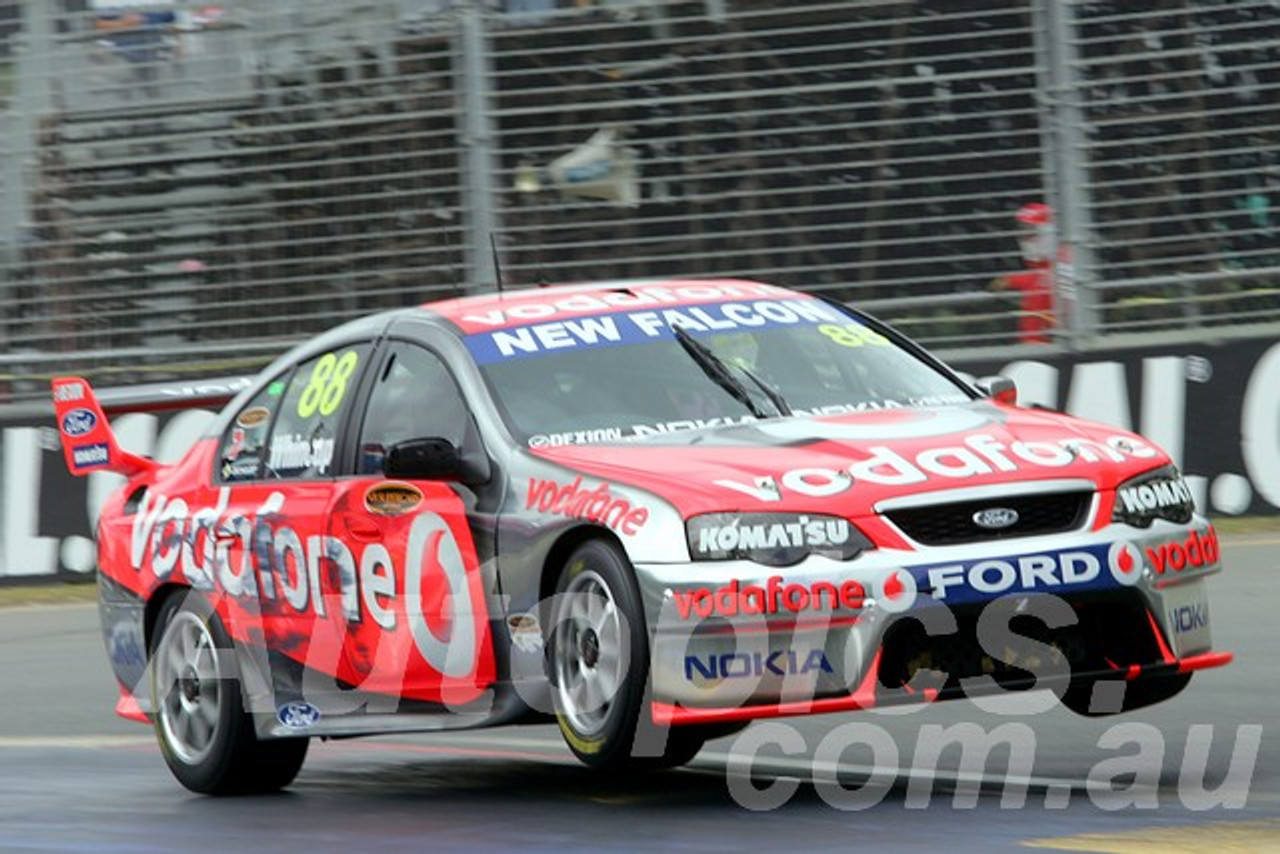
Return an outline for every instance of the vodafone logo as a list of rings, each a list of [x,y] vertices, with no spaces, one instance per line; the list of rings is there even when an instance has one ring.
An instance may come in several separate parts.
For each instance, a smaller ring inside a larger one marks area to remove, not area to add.
[[[681,620],[761,614],[768,616],[779,614],[801,614],[807,611],[830,613],[839,609],[857,611],[863,608],[865,596],[864,586],[856,580],[847,580],[841,583],[815,581],[809,584],[789,583],[781,576],[774,576],[761,584],[743,584],[736,579],[717,589],[697,588],[673,593],[672,597]]]
[[[1144,564],[1143,558],[1136,546],[1126,542],[1117,542],[1111,546],[1108,556],[1108,564],[1112,577],[1123,586],[1135,586],[1141,578]]]
[[[446,679],[443,690],[469,692],[483,655],[486,606],[469,574],[462,548],[444,516],[423,511],[412,519],[402,560],[381,543],[348,543],[339,537],[311,534],[305,529],[268,523],[286,509],[286,494],[274,491],[252,516],[228,511],[231,488],[221,487],[216,505],[191,507],[181,498],[171,499],[149,490],[134,517],[130,547],[133,567],[146,567],[160,581],[177,573],[198,590],[220,590],[230,596],[274,605],[284,615],[283,602],[295,613],[309,617],[341,619],[354,628],[368,621],[379,631],[395,633],[403,620],[423,661]],[[215,537],[214,532],[226,532],[230,537]]]
[[[411,633],[420,654],[433,668],[445,676],[462,679],[472,674],[478,659],[479,638],[478,626],[471,616],[476,613],[461,551],[446,521],[438,514],[425,512],[414,518],[409,534],[406,556],[405,609]],[[426,614],[432,609],[425,604],[441,594],[440,580],[446,581],[450,609],[446,614],[447,624],[437,632],[428,622]]]
[[[583,477],[577,476],[572,483],[564,484],[551,480],[530,478],[525,507],[532,510],[602,523],[626,535],[634,535],[643,527],[649,516],[647,508],[632,505],[628,500],[612,492],[610,483],[600,483],[593,489],[583,486]]]
[[[778,502],[791,495],[821,498],[841,494],[859,483],[893,486],[920,484],[936,479],[963,479],[1024,470],[1029,467],[1058,469],[1079,464],[1119,463],[1130,457],[1143,458],[1157,456],[1157,450],[1123,436],[1112,436],[1105,441],[1068,437],[1047,441],[1002,441],[986,432],[966,436],[954,444],[901,452],[887,445],[872,445],[859,449],[857,460],[839,469],[820,466],[795,468],[779,474],[758,477],[749,482],[719,479],[714,484],[765,502]],[[821,425],[822,430],[812,435],[833,439],[826,427],[865,429],[858,425]],[[775,425],[763,425],[786,430],[795,428],[797,422],[792,419]],[[944,424],[950,419],[940,417],[922,424]],[[956,422],[952,422],[945,432],[956,432]],[[869,430],[881,429],[884,425],[870,425]]]
[[[1156,547],[1147,547],[1146,553],[1156,573],[1162,575],[1168,572],[1179,572],[1190,569],[1197,569],[1216,564],[1219,559],[1219,546],[1215,531],[1211,527],[1205,535],[1192,531],[1186,540],[1163,543]]]
[[[898,613],[906,611],[913,605],[917,595],[917,586],[914,576],[904,569],[892,569],[874,584],[877,605],[881,610],[891,613]]]

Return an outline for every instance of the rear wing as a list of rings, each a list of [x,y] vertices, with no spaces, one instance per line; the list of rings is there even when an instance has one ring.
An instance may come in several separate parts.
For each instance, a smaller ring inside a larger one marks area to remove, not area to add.
[[[82,476],[98,471],[110,471],[130,477],[155,469],[158,465],[154,460],[124,450],[120,446],[106,416],[130,412],[154,412],[201,407],[222,406],[251,384],[250,377],[230,377],[192,383],[160,383],[105,389],[99,395],[82,377],[59,377],[52,380],[52,392],[57,426],[67,466],[72,474]]]

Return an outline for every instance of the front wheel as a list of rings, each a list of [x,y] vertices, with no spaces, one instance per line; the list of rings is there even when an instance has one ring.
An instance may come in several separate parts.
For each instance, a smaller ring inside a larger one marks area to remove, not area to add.
[[[549,639],[549,663],[553,702],[560,730],[571,751],[588,767],[605,770],[669,768],[689,761],[703,745],[707,735],[699,729],[678,727],[662,732],[652,724],[645,708],[649,661],[649,641],[639,589],[629,562],[618,546],[603,540],[591,540],[576,548],[561,571],[551,612]],[[652,755],[633,756],[633,751]]]
[[[261,742],[256,738],[252,719],[244,710],[233,643],[218,615],[201,594],[183,590],[165,600],[158,615],[151,656],[153,719],[161,751],[168,767],[182,785],[197,793],[216,795],[274,791],[291,783],[301,767],[310,741],[302,737]]]

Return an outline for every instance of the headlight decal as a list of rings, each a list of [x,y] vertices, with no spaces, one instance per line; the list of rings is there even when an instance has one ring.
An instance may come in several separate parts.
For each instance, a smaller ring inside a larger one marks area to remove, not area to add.
[[[1183,524],[1191,520],[1194,509],[1194,499],[1189,487],[1175,467],[1167,466],[1132,479],[1117,488],[1113,521],[1127,524],[1137,527],[1149,527],[1156,518]]]
[[[874,545],[847,519],[817,514],[764,513],[715,513],[692,517],[686,524],[691,555],[696,560],[721,560],[744,559],[771,566],[785,566],[794,564],[814,553],[840,560],[849,560]]]

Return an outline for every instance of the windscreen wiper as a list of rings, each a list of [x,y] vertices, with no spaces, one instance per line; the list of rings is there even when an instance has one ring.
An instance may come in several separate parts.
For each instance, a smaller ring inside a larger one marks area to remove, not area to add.
[[[767,397],[780,414],[784,416],[789,416],[794,413],[780,391],[774,386],[763,379],[746,365],[740,364],[733,365],[752,381]]]
[[[674,325],[670,327],[676,340],[710,379],[741,403],[754,416],[761,419],[769,417],[757,404],[748,390],[740,381],[736,379],[725,365],[712,351],[692,337],[689,332],[682,327]],[[748,371],[743,372],[761,388],[778,410],[779,414],[791,414],[784,401],[780,407],[768,386]]]

